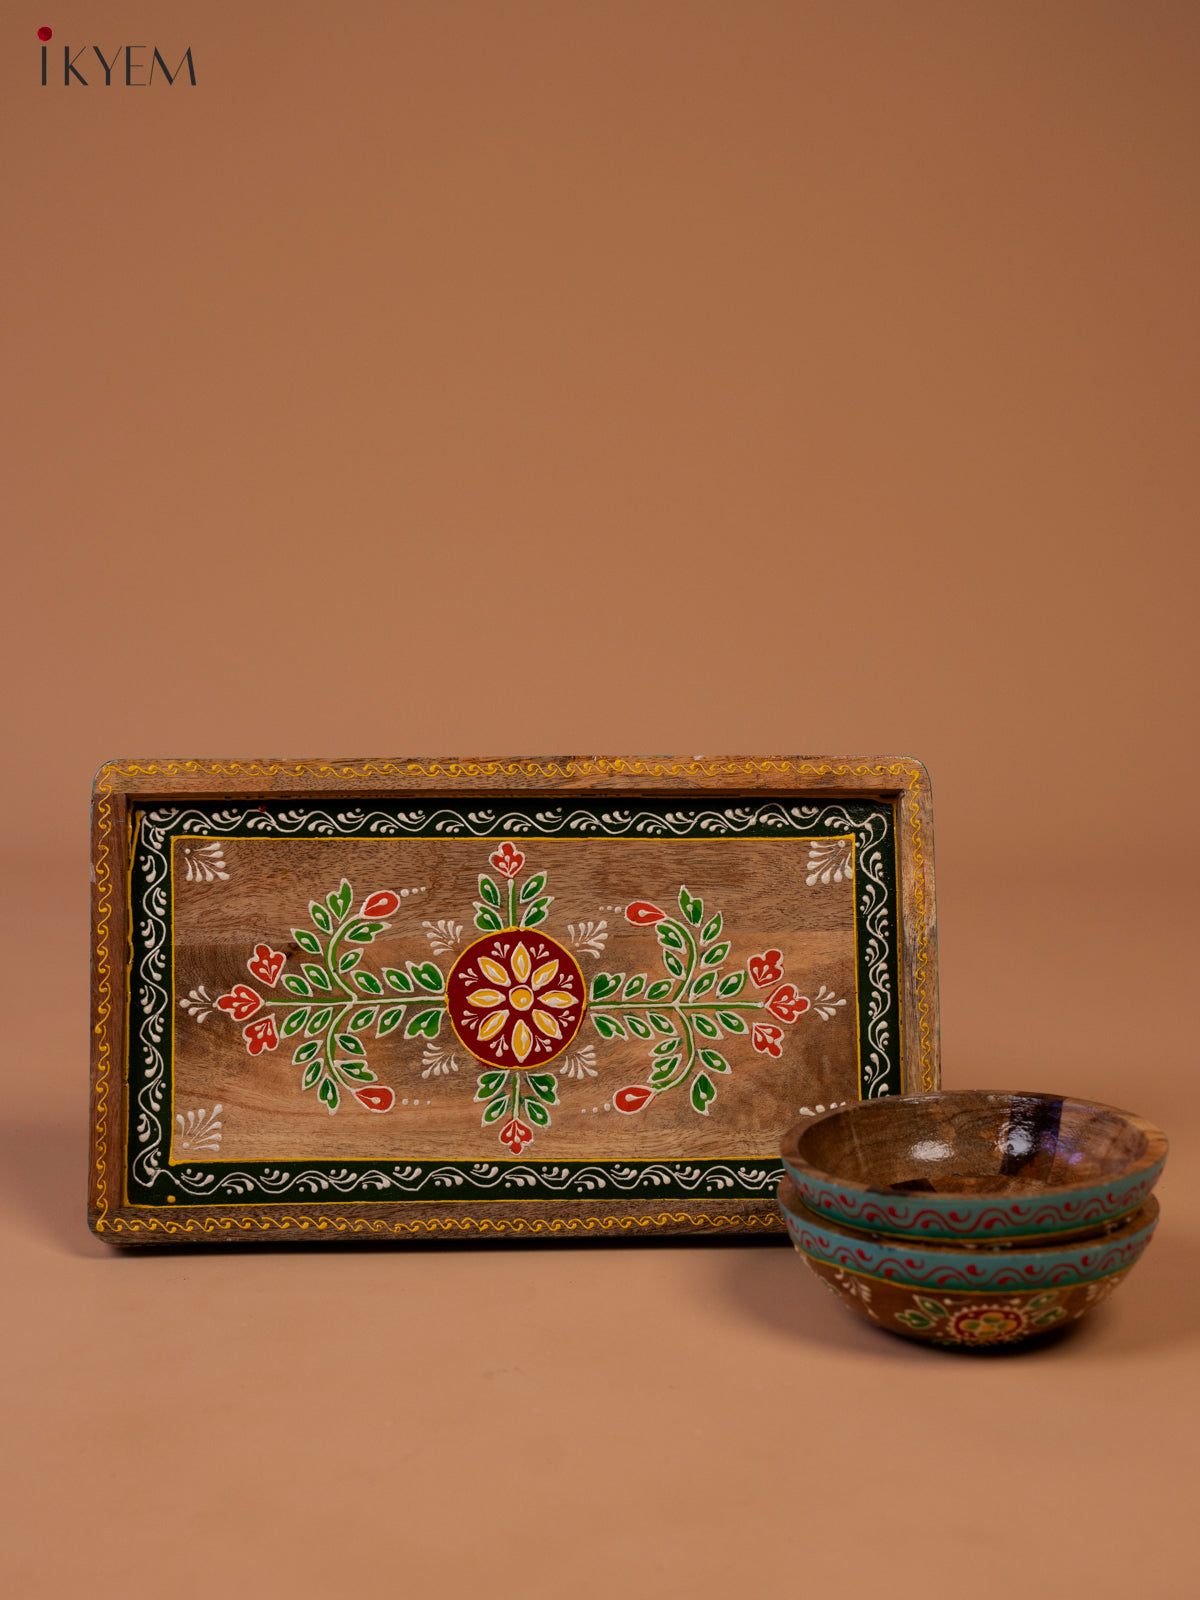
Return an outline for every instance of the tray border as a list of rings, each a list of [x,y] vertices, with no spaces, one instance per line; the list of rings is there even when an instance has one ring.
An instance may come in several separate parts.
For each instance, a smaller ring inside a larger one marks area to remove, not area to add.
[[[395,1202],[379,1202],[380,1215],[338,1216],[338,1202],[294,1205],[280,1216],[264,1205],[261,1216],[236,1215],[216,1205],[204,1217],[124,1204],[120,1161],[109,1161],[109,1146],[123,1148],[126,1112],[114,1065],[124,1061],[128,1003],[124,956],[129,912],[128,799],[173,801],[185,794],[311,798],[322,793],[391,797],[432,790],[520,795],[599,791],[656,794],[740,792],[795,797],[870,795],[896,803],[899,992],[903,1093],[928,1092],[940,1086],[935,902],[930,781],[921,762],[901,756],[555,757],[379,758],[117,759],[100,767],[93,786],[91,1117],[90,1226],[110,1243],[132,1245],[285,1235],[301,1239],[318,1234],[423,1238],[515,1235],[603,1237],[619,1232],[690,1233],[697,1229],[783,1233],[780,1215],[770,1202],[738,1200],[715,1212],[624,1199],[597,1203],[589,1216],[552,1216],[556,1201],[497,1203],[490,1216],[395,1216]]]

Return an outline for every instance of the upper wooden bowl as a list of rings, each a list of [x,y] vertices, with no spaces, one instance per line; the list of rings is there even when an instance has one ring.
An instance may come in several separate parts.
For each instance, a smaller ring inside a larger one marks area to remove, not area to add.
[[[792,1128],[782,1141],[783,1161],[803,1203],[817,1214],[878,1233],[977,1241],[1065,1234],[1103,1226],[1146,1202],[1166,1161],[1167,1141],[1160,1130],[1140,1117],[1102,1104],[1039,1093],[961,1091],[860,1102],[810,1118]]]

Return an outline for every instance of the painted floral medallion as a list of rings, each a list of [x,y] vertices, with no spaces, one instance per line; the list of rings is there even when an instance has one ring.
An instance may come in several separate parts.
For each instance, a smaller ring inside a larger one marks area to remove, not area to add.
[[[585,980],[577,962],[565,947],[546,935],[520,939],[510,934],[489,936],[474,942],[457,958],[448,976],[446,989],[449,1021],[461,1045],[483,1063],[510,1069],[534,1068],[552,1061],[568,1048],[582,1024],[586,1003]]]

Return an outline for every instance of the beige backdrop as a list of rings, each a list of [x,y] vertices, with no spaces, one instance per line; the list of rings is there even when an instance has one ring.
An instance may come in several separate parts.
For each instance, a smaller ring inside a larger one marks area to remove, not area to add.
[[[12,1],[1,20],[5,717],[4,1396],[1,1571],[19,1596],[171,1594],[713,1597],[796,1588],[836,1596],[1191,1595],[1199,1244],[1196,1222],[1194,570],[1200,254],[1200,11],[1188,0],[819,4],[812,0],[123,4]],[[782,1248],[112,1253],[83,1230],[89,774],[109,756],[579,751],[901,751],[927,760],[935,782],[946,1082],[1060,1090],[1131,1104],[1174,1135],[1161,1234],[1129,1286],[1075,1338],[1024,1358],[968,1360],[901,1345],[853,1322]],[[159,44],[171,67],[191,44],[199,83],[137,87],[40,83],[38,25],[60,46]]]

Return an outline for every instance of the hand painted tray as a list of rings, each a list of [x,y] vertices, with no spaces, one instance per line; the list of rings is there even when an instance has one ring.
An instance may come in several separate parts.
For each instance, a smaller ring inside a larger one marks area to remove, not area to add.
[[[635,1237],[656,1233],[778,1230],[779,1137],[803,1114],[850,1100],[939,1087],[931,813],[928,779],[919,762],[893,757],[584,759],[132,760],[107,763],[95,781],[91,1226],[106,1240],[127,1246],[209,1239]]]

